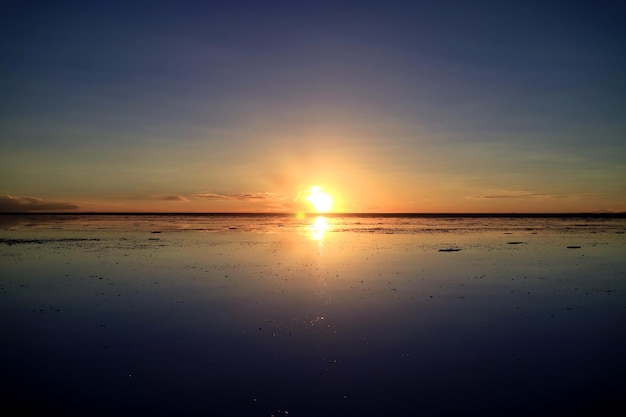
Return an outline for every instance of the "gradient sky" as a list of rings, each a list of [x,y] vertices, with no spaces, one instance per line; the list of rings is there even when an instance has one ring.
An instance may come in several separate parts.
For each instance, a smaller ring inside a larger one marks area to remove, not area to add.
[[[304,190],[318,184],[335,197],[336,210],[352,212],[569,212],[626,210],[626,7],[622,1],[335,1],[121,2],[9,1],[0,12],[0,210],[143,211],[305,211]]]

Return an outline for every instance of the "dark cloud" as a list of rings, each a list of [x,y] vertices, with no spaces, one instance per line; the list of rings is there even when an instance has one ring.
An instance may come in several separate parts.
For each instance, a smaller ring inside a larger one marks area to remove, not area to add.
[[[69,210],[77,209],[80,207],[74,203],[46,200],[34,197],[6,195],[4,196],[0,196],[0,212],[23,212],[46,211]]]
[[[213,200],[231,200],[246,201],[269,200],[282,200],[282,198],[276,196],[272,193],[262,192],[260,193],[244,193],[228,194],[206,193],[197,194],[196,197],[199,198]]]

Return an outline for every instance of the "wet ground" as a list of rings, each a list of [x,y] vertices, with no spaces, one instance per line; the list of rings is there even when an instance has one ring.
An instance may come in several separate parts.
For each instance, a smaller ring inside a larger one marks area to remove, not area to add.
[[[622,218],[509,218],[332,216],[327,218],[281,216],[1,216],[0,221],[0,360],[2,402],[27,412],[88,415],[336,416],[357,415],[542,415],[566,412],[572,415],[606,414],[614,407],[623,407],[621,396],[626,374],[626,220]]]

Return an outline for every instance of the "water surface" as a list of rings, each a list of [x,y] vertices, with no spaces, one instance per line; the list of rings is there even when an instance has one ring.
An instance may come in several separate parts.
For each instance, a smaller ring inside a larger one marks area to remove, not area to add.
[[[574,414],[602,413],[619,404],[626,368],[622,353],[626,350],[626,220],[622,217],[560,217],[364,216],[298,217],[287,215],[117,215],[0,216],[0,359],[3,401],[26,411],[82,415],[342,416],[349,415],[539,415],[558,412]]]

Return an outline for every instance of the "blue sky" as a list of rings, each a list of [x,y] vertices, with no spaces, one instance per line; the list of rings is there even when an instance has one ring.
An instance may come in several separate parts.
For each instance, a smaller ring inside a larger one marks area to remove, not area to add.
[[[4,8],[1,29],[2,74],[0,88],[0,209],[74,208],[78,210],[241,211],[291,211],[301,209],[297,196],[306,188],[318,184],[333,194],[342,211],[589,211],[626,210],[626,50],[625,7],[619,2],[500,2],[491,1],[299,2],[32,2],[13,2]]]

